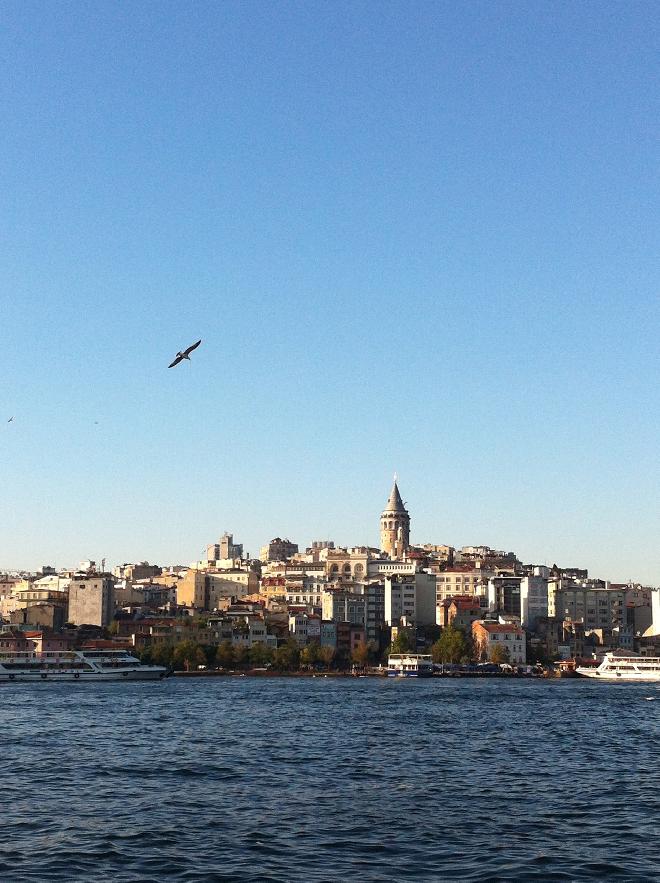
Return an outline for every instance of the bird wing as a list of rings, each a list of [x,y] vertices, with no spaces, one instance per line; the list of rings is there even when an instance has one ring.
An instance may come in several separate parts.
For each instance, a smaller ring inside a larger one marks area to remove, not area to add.
[[[184,356],[177,356],[172,363],[168,366],[169,368],[173,367],[177,365],[182,361],[183,357]]]
[[[200,339],[195,343],[187,348],[184,352],[184,356],[187,356],[201,344],[202,340]]]

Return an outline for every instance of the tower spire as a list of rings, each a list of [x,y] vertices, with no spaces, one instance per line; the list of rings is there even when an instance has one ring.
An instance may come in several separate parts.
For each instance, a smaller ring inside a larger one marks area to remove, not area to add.
[[[392,512],[406,512],[405,507],[398,488],[396,475],[395,474],[394,483],[385,508],[385,511]]]
[[[381,549],[393,558],[402,558],[409,544],[409,534],[410,518],[400,494],[397,483],[397,477],[395,473],[393,486],[386,505],[381,515],[380,523],[381,531]]]

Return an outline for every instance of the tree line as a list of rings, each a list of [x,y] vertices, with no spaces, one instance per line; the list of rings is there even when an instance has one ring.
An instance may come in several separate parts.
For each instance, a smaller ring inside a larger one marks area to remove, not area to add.
[[[430,651],[434,663],[443,664],[468,664],[488,661],[499,664],[509,662],[509,653],[505,645],[497,645],[493,647],[487,659],[472,637],[471,633],[467,633],[461,628],[450,624],[441,630],[439,637],[431,645]],[[389,652],[396,653],[415,652],[413,645],[413,640],[409,632],[401,630],[389,648]]]
[[[295,671],[308,669],[343,670],[353,666],[364,667],[378,662],[378,649],[375,644],[360,642],[351,653],[313,643],[301,648],[296,641],[290,638],[274,649],[262,643],[257,643],[250,647],[234,644],[227,639],[218,645],[202,645],[191,639],[146,646],[138,655],[142,663],[160,665],[180,671],[197,670],[201,667],[218,668],[231,670],[268,667],[278,671]]]
[[[201,667],[220,668],[229,670],[268,667],[278,671],[319,670],[344,670],[354,666],[360,668],[386,663],[389,653],[417,652],[416,639],[409,632],[401,630],[383,654],[375,642],[360,642],[351,653],[313,642],[301,648],[291,637],[274,649],[260,642],[248,647],[225,640],[218,645],[202,645],[192,639],[146,646],[139,654],[141,662],[162,665],[175,670],[196,670]],[[431,645],[430,652],[435,663],[452,664],[464,664],[487,661],[469,633],[460,628],[448,625]],[[488,661],[496,663],[508,662],[509,656],[506,646],[498,645],[491,651]]]

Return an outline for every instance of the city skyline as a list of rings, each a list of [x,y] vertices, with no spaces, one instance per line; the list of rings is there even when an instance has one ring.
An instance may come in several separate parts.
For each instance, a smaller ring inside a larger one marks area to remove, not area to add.
[[[16,566],[0,561],[0,571],[39,571],[42,566],[53,566],[57,569],[69,569],[84,561],[93,560],[98,564],[102,561],[106,562],[106,569],[123,564],[145,561],[162,566],[187,566],[205,555],[209,545],[218,541],[222,534],[233,536],[233,541],[241,544],[246,558],[257,559],[261,548],[277,536],[284,538],[298,544],[301,552],[316,542],[331,541],[339,548],[364,547],[383,550],[394,558],[399,557],[404,547],[394,541],[397,531],[387,531],[388,525],[383,523],[390,511],[402,513],[408,524],[414,523],[414,511],[412,519],[407,502],[403,501],[398,488],[398,479],[395,472],[393,486],[379,519],[379,539],[375,542],[338,542],[333,535],[315,536],[302,543],[298,536],[282,531],[278,534],[274,532],[252,545],[244,543],[242,536],[228,527],[207,539],[196,555],[174,559],[166,556],[148,555],[125,556],[114,559],[104,554],[96,556],[76,556],[64,562],[56,560],[40,560],[38,564]],[[411,538],[409,544],[406,538],[405,546],[421,547],[427,544],[446,545],[458,550],[465,547],[488,547],[507,553],[513,551],[525,565],[557,566],[565,568],[574,567],[588,570],[591,578],[601,579],[616,583],[643,583],[649,585],[656,585],[632,575],[622,578],[590,567],[582,560],[570,560],[529,557],[524,554],[514,545],[499,545],[479,540],[463,543],[455,543],[434,537],[423,540]]]
[[[591,572],[654,584],[660,582],[658,435],[658,198],[654,185],[657,58],[647,49],[658,24],[655,6],[458,4],[175,4],[176,9],[112,4],[43,6],[29,1],[4,5],[2,30],[5,212],[0,268],[3,369],[0,379],[0,561],[8,565],[77,560],[80,555],[184,559],[226,526],[253,550],[274,532],[376,545],[384,477],[398,470],[413,513],[413,540],[512,547],[527,559],[583,563]],[[191,361],[167,371],[174,352],[203,338]]]
[[[457,0],[131,0],[3,0],[0,16],[0,182],[0,664],[7,815],[0,865],[12,880],[322,881],[329,880],[659,879],[660,865],[652,833],[658,781],[653,742],[660,706],[660,434],[658,107],[660,18],[658,2]]]

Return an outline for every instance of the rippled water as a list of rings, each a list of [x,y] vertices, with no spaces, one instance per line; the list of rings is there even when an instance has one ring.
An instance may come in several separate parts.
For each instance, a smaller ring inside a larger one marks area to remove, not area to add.
[[[392,681],[376,679],[211,678],[146,684],[4,686],[0,694],[3,771],[0,879],[5,883],[33,881],[332,881],[348,878],[364,881],[423,880],[660,880],[660,848],[657,837],[660,818],[660,686],[593,684],[587,681]]]

